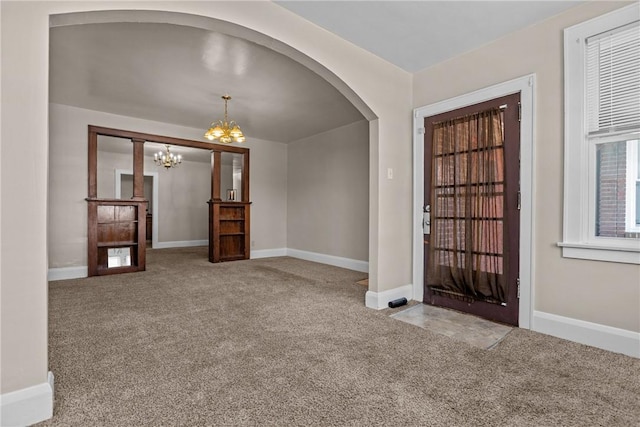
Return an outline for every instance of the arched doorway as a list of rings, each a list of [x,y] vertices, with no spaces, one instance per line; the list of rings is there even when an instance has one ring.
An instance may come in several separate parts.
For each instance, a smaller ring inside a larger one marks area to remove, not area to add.
[[[278,43],[267,37],[252,30],[225,22],[197,16],[164,12],[135,11],[127,12],[122,11],[114,12],[96,12],[76,13],[52,16],[51,22],[54,29],[77,27],[107,26],[115,24],[156,25],[170,25],[176,27],[205,29],[210,32],[212,27],[217,31],[222,31],[226,34],[242,35],[244,40],[249,40],[253,43],[257,43],[280,55],[286,56],[299,64],[304,63],[304,67],[312,70],[313,76],[317,76],[324,73],[322,80],[329,83],[332,87],[350,102],[355,97],[358,104],[363,104],[359,97],[339,79],[332,73],[308,57],[282,43]],[[372,112],[368,107],[364,108],[365,114],[361,111],[364,107],[356,105],[364,118],[372,117]],[[358,210],[361,216],[367,209],[366,203],[363,208]],[[122,66],[127,69],[131,66],[121,62]],[[229,40],[213,40],[223,42],[229,43]],[[334,81],[338,83],[339,88],[334,85]],[[164,24],[153,24],[158,21]],[[356,259],[367,259],[365,253],[365,257]],[[103,41],[109,37],[103,37]],[[223,49],[230,46],[222,46]]]

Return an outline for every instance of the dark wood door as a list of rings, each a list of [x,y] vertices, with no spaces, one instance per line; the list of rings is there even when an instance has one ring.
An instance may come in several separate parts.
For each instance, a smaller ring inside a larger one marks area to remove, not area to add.
[[[454,309],[512,325],[518,325],[519,227],[520,124],[519,113],[520,94],[518,93],[453,111],[425,118],[425,191],[424,264],[425,268],[424,303]],[[484,139],[492,139],[488,145]]]

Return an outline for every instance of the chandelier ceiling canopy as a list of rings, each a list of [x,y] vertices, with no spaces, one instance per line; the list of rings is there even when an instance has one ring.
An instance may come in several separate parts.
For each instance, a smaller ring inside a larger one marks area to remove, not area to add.
[[[225,103],[224,112],[224,119],[212,122],[210,127],[204,135],[205,138],[211,141],[218,140],[222,143],[228,143],[235,142],[242,143],[246,140],[238,124],[232,120],[228,120],[228,110],[227,103],[232,98],[228,94],[221,96]]]

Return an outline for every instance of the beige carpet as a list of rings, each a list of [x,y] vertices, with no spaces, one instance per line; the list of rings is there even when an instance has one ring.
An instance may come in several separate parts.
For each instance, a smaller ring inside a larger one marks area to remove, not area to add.
[[[203,248],[150,251],[148,272],[50,283],[50,368],[56,376],[54,419],[44,425],[86,426],[303,425],[515,426],[633,426],[640,418],[640,360],[515,328],[490,352],[390,318],[390,310],[376,311],[363,307],[365,287],[355,284],[361,273],[289,258],[280,258],[208,264]]]

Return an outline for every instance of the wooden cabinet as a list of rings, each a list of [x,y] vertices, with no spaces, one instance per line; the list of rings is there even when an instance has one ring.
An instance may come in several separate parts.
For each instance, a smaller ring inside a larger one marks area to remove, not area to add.
[[[88,275],[92,276],[145,270],[145,261],[146,233],[145,226],[147,201],[120,200],[110,199],[87,199],[88,205]]]
[[[210,262],[231,261],[231,260],[248,259],[250,255],[250,203],[246,202],[222,202],[209,200],[210,216],[209,232],[210,234],[209,257]]]

